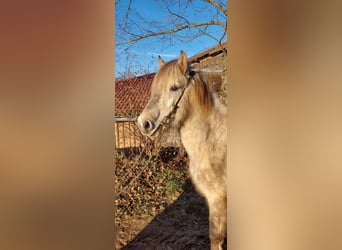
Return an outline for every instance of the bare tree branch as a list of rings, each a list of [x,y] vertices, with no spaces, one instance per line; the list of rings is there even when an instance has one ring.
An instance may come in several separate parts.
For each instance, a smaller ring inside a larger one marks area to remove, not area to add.
[[[225,7],[220,4],[212,0],[203,0],[203,1],[208,3],[214,6],[218,9],[223,12],[226,17],[227,17],[227,11]]]
[[[125,16],[125,26],[127,26],[127,23],[129,15],[131,8],[132,0],[130,0],[128,6]]]
[[[182,30],[192,28],[211,25],[216,25],[220,26],[225,29],[226,29],[226,24],[223,23],[218,21],[209,21],[207,22],[203,22],[191,24],[187,24],[173,29],[171,29],[164,31],[157,32],[141,35],[131,39],[124,41],[116,43],[116,45],[120,45],[137,42],[137,41],[150,37],[162,35],[175,33]]]
[[[166,6],[167,9],[170,14],[175,16],[183,20],[188,24],[190,24],[190,22],[184,17],[178,14],[173,12],[169,7],[170,6]]]
[[[219,42],[221,41],[214,36],[204,30],[200,29],[199,31],[201,35],[204,35],[209,37],[216,41],[217,43],[221,43]]]

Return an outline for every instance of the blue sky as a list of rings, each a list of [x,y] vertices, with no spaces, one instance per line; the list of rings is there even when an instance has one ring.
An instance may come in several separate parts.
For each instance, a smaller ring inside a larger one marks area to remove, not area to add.
[[[158,54],[167,61],[178,57],[180,50],[184,50],[189,57],[196,54],[217,44],[217,41],[207,36],[201,36],[192,40],[184,39],[180,41],[176,39],[168,39],[161,42],[158,38],[152,37],[141,40],[133,45],[119,45],[115,47],[116,56],[115,60],[116,76],[118,76],[117,72],[123,72],[128,64],[132,71],[138,73],[143,72],[155,72],[157,69],[157,60]],[[153,0],[132,0],[131,9],[128,16],[128,21],[132,23],[130,31],[134,33],[139,33],[139,26],[144,27],[153,31],[157,30],[153,27],[148,27],[139,19],[139,15],[146,19],[153,21],[155,25],[167,25],[169,22],[169,14],[161,1]],[[199,0],[195,0],[190,3],[191,7],[186,8],[180,5],[171,10],[185,17],[192,23],[196,22],[211,21],[217,9]],[[123,34],[120,29],[127,11],[129,0],[120,0],[116,6],[115,28],[116,38],[116,42],[127,40],[130,36]],[[210,26],[206,32],[215,37],[220,38],[224,30],[216,26]],[[184,36],[191,35],[195,30],[183,30],[177,34]],[[225,18],[219,16],[221,22],[225,22]],[[199,10],[193,12],[193,8]],[[172,28],[169,24],[167,28]],[[183,0],[182,3],[187,2]]]

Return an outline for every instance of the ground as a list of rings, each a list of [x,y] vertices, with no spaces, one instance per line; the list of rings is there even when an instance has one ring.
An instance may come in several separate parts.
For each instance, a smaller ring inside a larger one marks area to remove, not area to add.
[[[116,249],[156,249],[154,250],[164,249],[168,250],[175,249],[194,249],[198,250],[205,249],[209,249],[208,226],[208,210],[204,199],[197,194],[189,178],[187,170],[188,162],[187,156],[179,153],[177,149],[171,148],[162,150],[156,157],[147,157],[142,154],[122,152],[117,155],[116,160],[116,184],[117,196],[115,201],[116,205],[116,234],[115,239],[116,245]]]

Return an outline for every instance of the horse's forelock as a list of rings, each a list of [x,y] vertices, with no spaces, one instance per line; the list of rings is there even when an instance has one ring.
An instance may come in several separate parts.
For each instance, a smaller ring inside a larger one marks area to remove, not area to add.
[[[177,63],[177,60],[174,60],[164,63],[157,73],[155,77],[155,82],[161,85],[157,86],[153,86],[153,88],[160,88],[165,87],[166,83],[168,83],[172,78],[172,82],[179,82],[184,81],[182,82],[186,83],[186,75],[182,74]]]

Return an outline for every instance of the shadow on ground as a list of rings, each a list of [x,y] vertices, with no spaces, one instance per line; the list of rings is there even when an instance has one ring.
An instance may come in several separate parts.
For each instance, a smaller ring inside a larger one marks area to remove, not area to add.
[[[136,249],[139,250],[165,250],[192,250],[206,250],[210,249],[208,234],[208,210],[203,198],[196,193],[190,181],[187,181],[184,186],[184,192],[179,196],[177,200],[165,209],[162,213],[158,215],[131,241],[124,247],[121,249],[126,250]],[[227,249],[225,245],[223,249]]]

